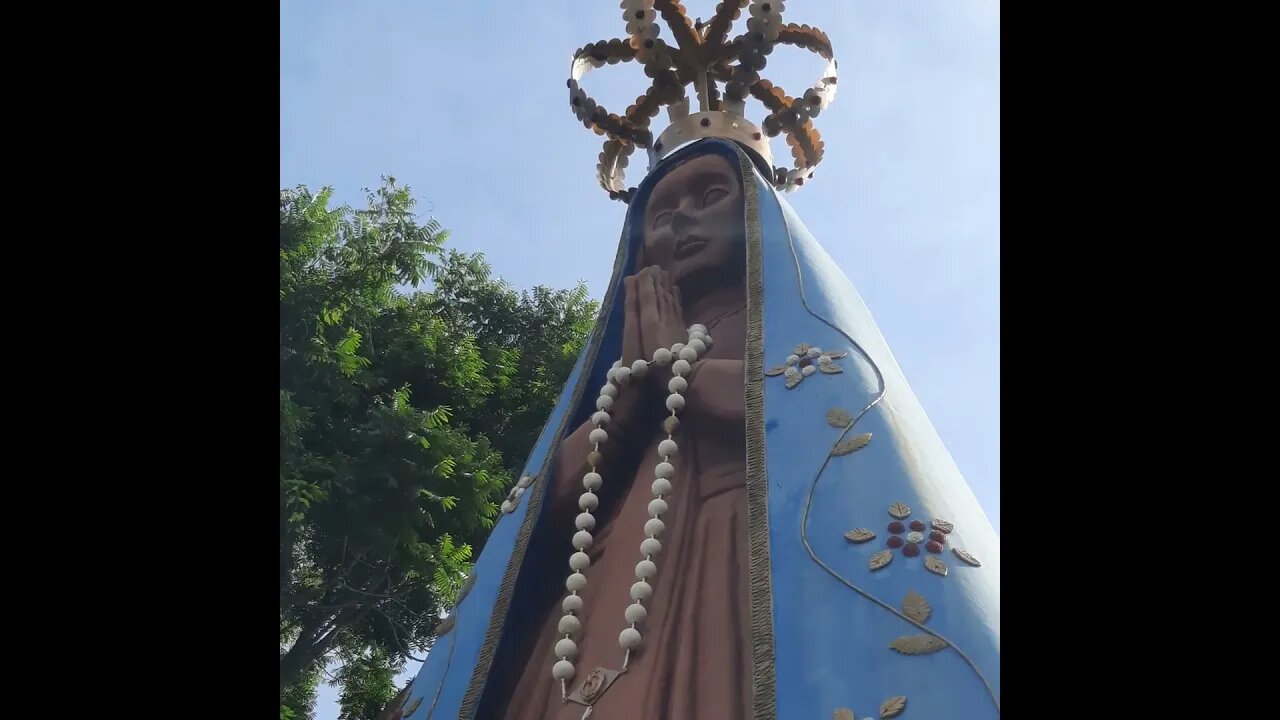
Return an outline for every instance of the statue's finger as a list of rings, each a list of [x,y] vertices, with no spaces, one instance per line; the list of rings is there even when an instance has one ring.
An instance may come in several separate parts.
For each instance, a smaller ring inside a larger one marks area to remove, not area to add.
[[[635,313],[637,305],[636,288],[635,276],[624,277],[624,314],[631,315]]]
[[[657,288],[652,272],[645,272],[644,275],[637,278],[639,310],[641,317],[646,318],[657,312]]]

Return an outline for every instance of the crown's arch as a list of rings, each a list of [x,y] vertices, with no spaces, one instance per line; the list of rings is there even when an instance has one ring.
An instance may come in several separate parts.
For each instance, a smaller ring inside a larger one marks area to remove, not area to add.
[[[568,84],[572,112],[589,129],[607,138],[597,164],[597,180],[612,198],[628,202],[635,191],[624,184],[625,170],[636,148],[647,148],[651,167],[680,146],[698,137],[726,137],[746,146],[771,163],[770,179],[776,190],[788,192],[804,185],[822,160],[825,146],[812,120],[835,99],[838,67],[829,38],[822,31],[807,25],[781,23],[785,4],[779,0],[730,0],[719,3],[711,22],[700,26],[690,20],[682,3],[671,0],[622,0],[628,38],[590,43],[574,52]],[[621,115],[609,112],[588,96],[579,83],[588,71],[605,65],[635,60],[641,62],[654,83]],[[808,49],[829,61],[821,77],[799,97],[792,97],[759,74],[778,43]],[[784,133],[793,158],[793,168],[774,167],[768,139]],[[749,95],[762,103],[769,112],[759,127],[745,118],[745,101]],[[666,105],[673,124],[655,140],[649,124]],[[746,32],[730,40],[728,33],[743,8],[749,8]],[[659,15],[664,19],[677,45],[673,47],[660,38]],[[686,88],[692,86],[700,112],[692,117]],[[720,123],[724,114],[733,118]]]

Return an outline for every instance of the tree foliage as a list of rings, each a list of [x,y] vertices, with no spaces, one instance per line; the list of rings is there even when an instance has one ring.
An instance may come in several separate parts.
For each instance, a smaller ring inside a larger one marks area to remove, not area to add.
[[[330,208],[331,189],[312,194],[305,186],[280,193],[280,562],[282,719],[310,720],[315,687],[329,662],[340,666],[330,681],[342,687],[343,720],[370,719],[394,694],[392,679],[406,661],[429,650],[440,612],[448,607],[498,514],[498,505],[517,476],[594,321],[596,306],[582,285],[568,291],[540,287],[521,293],[493,275],[484,257],[446,249],[447,234],[434,220],[418,223],[410,191],[389,178],[367,196],[367,209]]]

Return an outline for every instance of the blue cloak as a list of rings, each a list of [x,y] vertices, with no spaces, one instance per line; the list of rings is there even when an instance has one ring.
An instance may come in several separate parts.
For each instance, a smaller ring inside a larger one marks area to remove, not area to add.
[[[536,578],[567,575],[562,554],[545,558],[526,551],[544,519],[543,503],[559,440],[591,416],[597,389],[621,351],[623,278],[633,273],[645,203],[654,184],[665,171],[691,155],[717,153],[741,169],[747,234],[748,331],[745,383],[754,720],[807,720],[880,718],[985,720],[999,717],[999,543],[997,535],[920,406],[856,290],[767,180],[767,165],[731,141],[704,138],[667,157],[642,181],[628,209],[614,270],[598,321],[524,467],[528,484],[511,513],[502,513],[455,608],[415,680],[405,703],[405,720],[489,720],[497,711],[485,692],[491,673],[502,672],[503,641],[526,626]]]

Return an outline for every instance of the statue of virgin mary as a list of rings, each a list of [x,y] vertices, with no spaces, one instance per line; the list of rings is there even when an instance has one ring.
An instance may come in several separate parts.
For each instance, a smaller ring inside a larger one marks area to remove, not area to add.
[[[655,141],[630,110],[623,119],[580,101],[578,63],[603,64],[618,47],[601,44],[578,51],[570,90],[575,112],[610,136],[601,160],[601,183],[628,203],[614,270],[594,329],[493,531],[402,706],[405,720],[770,720],[957,717],[986,720],[999,717],[999,549],[997,536],[918,403],[857,292],[780,195],[812,177],[812,149],[822,150],[808,122],[834,89],[834,62],[818,85],[810,112],[789,96],[765,123],[764,133],[795,136],[796,171],[773,169],[766,138],[735,109],[735,100],[762,87],[750,55],[751,31],[783,43],[789,37],[770,3],[754,2],[747,40],[733,42],[743,61],[727,70],[707,62],[693,78],[703,112],[671,114],[675,123]],[[672,3],[636,0],[640,20],[662,10],[684,46],[723,41],[727,22],[694,29]],[[633,147],[647,147],[652,165],[637,188],[620,190],[620,158]],[[663,46],[647,46],[643,26],[628,45],[637,59],[680,65]],[[656,97],[668,99],[683,70],[655,77]],[[717,77],[729,83],[723,100],[709,89]]]

